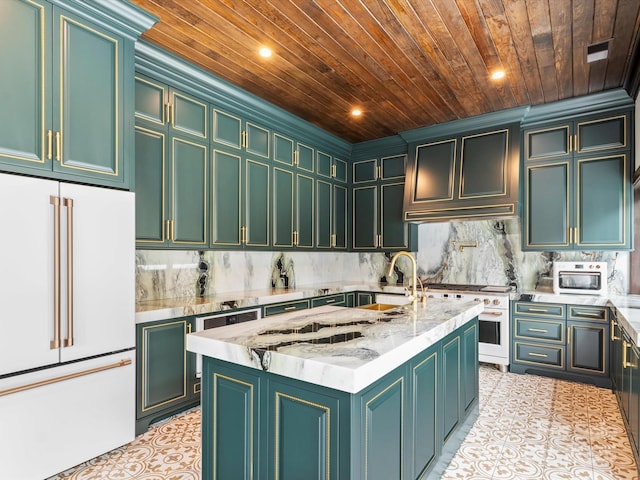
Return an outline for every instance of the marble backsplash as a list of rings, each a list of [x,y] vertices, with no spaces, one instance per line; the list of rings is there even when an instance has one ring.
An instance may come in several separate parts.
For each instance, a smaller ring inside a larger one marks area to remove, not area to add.
[[[167,299],[275,288],[290,288],[338,282],[376,283],[383,279],[391,282],[402,281],[410,274],[410,262],[405,258],[399,258],[394,274],[389,278],[385,277],[391,255],[382,253],[218,251],[137,250],[136,255],[136,301]],[[419,229],[419,242],[416,257],[419,277],[432,282],[499,285],[511,285],[521,292],[548,287],[553,261],[562,260],[607,261],[609,270],[609,290],[611,294],[627,294],[629,281],[629,252],[522,252],[521,247],[519,218],[503,220],[491,220],[420,224]],[[463,246],[477,242],[477,246]]]

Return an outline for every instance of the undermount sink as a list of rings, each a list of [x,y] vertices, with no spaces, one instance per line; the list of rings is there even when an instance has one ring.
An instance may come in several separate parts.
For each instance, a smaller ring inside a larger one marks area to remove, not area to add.
[[[356,308],[378,311],[383,311],[399,307],[399,305],[390,304],[378,303],[373,303],[375,304],[364,305]]]

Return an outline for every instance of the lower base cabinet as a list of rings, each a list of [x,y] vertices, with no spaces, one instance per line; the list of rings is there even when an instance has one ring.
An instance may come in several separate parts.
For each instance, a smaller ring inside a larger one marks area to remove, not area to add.
[[[614,313],[612,314],[611,325],[611,373],[613,389],[617,399],[630,443],[631,448],[636,460],[636,465],[640,476],[640,350],[624,329],[618,323]]]
[[[194,319],[190,317],[181,318],[138,324],[136,330],[136,366],[136,435],[146,432],[151,423],[198,404],[200,400],[200,382],[195,373],[195,354],[186,351],[186,335],[193,330]]]
[[[373,480],[439,478],[478,415],[478,330],[476,318],[358,393],[351,394],[206,357],[204,361],[202,404],[203,447],[202,480],[241,478],[265,479],[362,479]]]

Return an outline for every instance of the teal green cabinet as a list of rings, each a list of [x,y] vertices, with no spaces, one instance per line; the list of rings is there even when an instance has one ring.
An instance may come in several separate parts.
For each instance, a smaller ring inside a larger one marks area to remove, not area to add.
[[[364,478],[371,480],[439,478],[478,414],[477,320],[473,320],[357,393],[347,393],[204,356],[202,405],[203,425],[202,446],[203,480],[219,478],[302,479]]]
[[[170,134],[165,127],[160,127],[138,119],[135,130],[136,146],[136,231],[137,245],[149,247],[205,248],[208,243],[208,208],[209,194],[208,171],[208,143]]]
[[[200,398],[200,381],[196,377],[195,354],[186,351],[186,334],[191,332],[194,320],[190,317],[186,317],[136,325],[136,433],[141,434],[148,429],[149,424],[198,403]]]
[[[271,246],[271,178],[272,172],[270,138],[271,134],[268,130],[229,113],[213,108],[212,160],[211,233],[211,246],[225,248],[267,248]],[[288,180],[280,174],[274,181],[280,182]],[[282,195],[286,195],[291,186]]]
[[[5,0],[0,21],[0,42],[6,46],[0,53],[3,69],[0,86],[5,95],[0,119],[3,126],[0,136],[0,169],[128,189],[131,180],[131,164],[127,161],[132,153],[133,139],[132,125],[133,71],[128,65],[133,63],[133,41],[118,33],[120,26],[108,18],[97,18],[95,23],[86,18],[95,15],[76,10],[76,14],[45,1]]]
[[[286,313],[300,310],[304,310],[310,308],[310,304],[308,299],[303,299],[301,300],[293,301],[289,302],[277,303],[266,305],[263,308],[262,316],[265,317],[282,313]]]
[[[136,82],[135,112],[136,118],[143,119],[155,124],[169,127],[170,133],[202,140],[208,139],[208,104],[203,100],[196,98],[167,85],[142,75],[136,75]]]
[[[316,233],[315,246],[317,250],[326,250],[330,249],[339,250],[347,250],[347,211],[348,207],[347,200],[347,186],[334,181],[317,178],[316,181],[315,220],[315,229]]]
[[[625,250],[631,248],[631,153],[628,126],[630,116],[627,111],[614,115],[587,117],[564,123],[528,129],[524,131],[525,145],[523,156],[524,187],[523,250]]]
[[[417,244],[417,226],[404,222],[403,218],[404,176],[406,161],[406,154],[354,161],[352,179],[352,250],[357,251],[369,251],[382,249],[386,251],[409,250],[416,248]]]
[[[295,247],[309,249],[314,248],[315,204],[315,180],[313,168],[314,162],[314,149],[280,134],[274,133],[272,225],[273,237],[272,246],[279,249]]]
[[[608,309],[604,307],[572,305],[517,301],[512,303],[512,342],[510,371],[517,373],[526,373],[549,374],[574,381],[589,382],[604,387],[611,387],[609,368],[610,347],[609,343],[610,331]]]
[[[432,132],[427,128],[425,134],[434,136],[409,144],[409,156],[404,203],[404,221],[439,221],[462,218],[477,219],[488,216],[505,215],[514,215],[518,212],[519,194],[519,124],[511,123],[488,127],[475,131],[468,129],[473,119],[435,127]],[[460,133],[454,134],[457,125]],[[446,132],[447,136],[438,136]]]

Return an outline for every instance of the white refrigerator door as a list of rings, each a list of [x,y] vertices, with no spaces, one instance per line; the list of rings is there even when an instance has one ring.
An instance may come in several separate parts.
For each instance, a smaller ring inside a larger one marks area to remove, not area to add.
[[[60,198],[73,200],[72,216],[73,272],[71,287],[73,309],[68,309],[67,294],[63,294],[62,336],[61,361],[63,362],[135,347],[135,206],[133,193],[102,188],[60,183]],[[63,284],[67,293],[67,242],[63,244]],[[62,206],[62,219],[63,229],[66,235],[70,212],[68,207]],[[68,318],[69,311],[73,313],[73,326],[69,329]],[[73,338],[73,345],[68,345],[69,338]]]
[[[50,197],[58,195],[58,182],[5,174],[0,175],[0,292],[0,375],[47,365],[57,364],[59,360],[59,349],[49,346],[54,337],[54,316],[53,299],[54,295],[53,234],[54,217]]]

